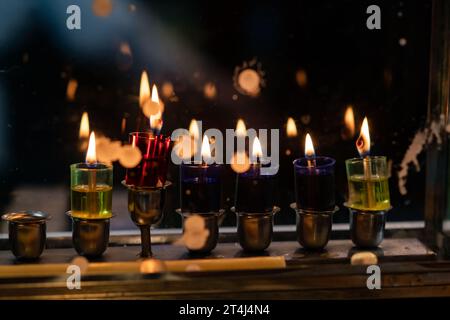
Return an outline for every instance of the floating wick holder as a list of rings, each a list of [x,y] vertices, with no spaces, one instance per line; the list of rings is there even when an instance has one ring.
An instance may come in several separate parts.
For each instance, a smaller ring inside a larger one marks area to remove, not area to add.
[[[50,219],[47,213],[39,211],[33,211],[23,211],[8,213],[2,216],[3,220],[8,222],[10,248],[15,257],[20,260],[29,260],[38,259],[44,250],[46,239],[46,220]]]
[[[106,250],[109,244],[110,222],[111,217],[106,218],[88,219],[76,217],[72,215],[71,210],[66,213],[72,220],[72,239],[73,245],[78,254],[90,258],[95,258],[101,256]]]
[[[180,208],[175,211],[182,216],[183,220],[183,232],[185,232],[185,220],[189,217],[195,215],[201,217],[204,221],[204,228],[208,231],[208,235],[202,247],[196,248],[187,247],[190,253],[195,254],[207,254],[214,250],[217,245],[219,236],[219,226],[223,220],[222,218],[225,212],[226,211],[222,209],[216,212],[202,213],[182,212]]]
[[[383,241],[386,217],[387,210],[371,211],[366,211],[352,208],[348,208],[350,212],[350,230],[352,242],[359,248],[376,248]]]
[[[237,224],[238,238],[240,245],[244,251],[251,252],[261,252],[268,248],[272,240],[273,230],[273,216],[281,210],[276,206],[271,210],[273,211],[258,213],[236,212],[235,207],[231,208],[232,211],[236,213],[237,219]]]
[[[291,203],[291,208],[295,210],[297,217],[296,229],[298,242],[306,249],[311,250],[322,250],[327,244],[331,235],[333,214],[340,209],[337,206],[332,210],[317,211],[297,208],[296,203]]]
[[[127,185],[124,180],[122,183],[128,190],[128,208],[132,221],[140,228],[141,234],[141,251],[140,256],[144,258],[152,257],[151,242],[151,226],[160,222],[163,216],[165,202],[166,190],[171,184],[169,181],[166,181],[163,187],[138,187],[131,185]]]

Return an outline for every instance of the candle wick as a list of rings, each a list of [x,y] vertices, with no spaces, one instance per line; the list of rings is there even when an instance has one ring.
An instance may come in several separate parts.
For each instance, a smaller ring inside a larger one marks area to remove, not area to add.
[[[313,168],[316,167],[316,163],[315,156],[310,156],[312,157],[306,157],[307,159],[307,164],[309,168]]]

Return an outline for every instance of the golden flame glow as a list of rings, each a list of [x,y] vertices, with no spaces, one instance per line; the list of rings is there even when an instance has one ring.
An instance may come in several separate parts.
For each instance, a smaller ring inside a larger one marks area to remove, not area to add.
[[[194,119],[192,119],[189,126],[189,132],[190,136],[194,138],[194,139],[198,139],[200,134],[198,124],[196,120]]]
[[[243,120],[242,119],[238,119],[236,127],[236,136],[240,137],[245,136],[246,136],[247,133],[246,126]]]
[[[349,138],[353,138],[355,134],[355,122],[353,108],[350,104],[345,111],[344,119],[345,125],[348,131],[348,134]]]
[[[367,117],[365,117],[362,124],[360,134],[356,142],[356,146],[359,154],[362,157],[366,156],[370,154],[370,145],[371,143],[369,131],[369,127]]]
[[[259,140],[258,137],[255,137],[255,139],[253,141],[252,153],[253,157],[262,157],[263,155],[262,148]]]
[[[156,85],[153,85],[152,87],[151,100],[156,103],[160,103],[158,92]]]
[[[145,71],[143,71],[141,75],[140,85],[139,102],[140,107],[143,107],[145,103],[149,98],[150,100],[150,87],[147,72]]]
[[[86,163],[91,164],[93,164],[97,162],[96,151],[96,143],[95,134],[96,133],[92,132],[89,139],[89,144],[86,156]]]
[[[68,101],[73,101],[75,100],[76,92],[78,87],[78,83],[76,79],[70,79],[67,85],[66,93],[66,97]]]
[[[314,146],[310,135],[309,132],[306,136],[305,141],[305,156],[308,157],[314,157],[315,155],[315,153]]]
[[[291,117],[289,117],[287,121],[286,130],[287,137],[297,137],[298,134],[296,125],[294,119]]]
[[[250,166],[251,166],[249,157],[247,156],[246,152],[241,151],[233,154],[231,160],[231,169],[237,173],[243,173],[249,170]]]
[[[88,114],[87,112],[83,112],[80,124],[79,134],[79,138],[88,138],[89,136],[90,129],[89,126],[89,121]]]
[[[149,120],[150,118],[150,127],[151,129],[160,131],[162,128],[163,123],[162,118],[162,114],[163,113],[159,112],[158,113],[154,115],[150,115]]]
[[[209,161],[209,160],[211,157],[211,151],[208,137],[205,134],[203,137],[201,149],[201,155],[204,160]]]

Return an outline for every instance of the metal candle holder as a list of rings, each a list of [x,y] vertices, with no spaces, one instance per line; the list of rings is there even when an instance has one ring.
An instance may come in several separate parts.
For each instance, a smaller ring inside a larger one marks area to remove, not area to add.
[[[272,240],[273,230],[273,216],[281,210],[275,206],[272,211],[259,213],[236,212],[234,207],[230,209],[237,214],[237,227],[239,243],[244,251],[251,252],[258,252],[263,251],[268,248]]]
[[[86,257],[95,258],[101,256],[106,251],[109,242],[110,226],[110,218],[86,219],[73,216],[69,210],[66,214],[71,217],[72,223],[72,239],[73,245],[78,254]]]
[[[2,219],[8,222],[10,249],[16,258],[22,260],[31,260],[39,258],[44,249],[46,240],[46,220],[50,219],[47,213],[39,211],[33,211],[22,211],[10,213],[3,215]]]
[[[168,181],[166,181],[163,187],[138,187],[131,185],[127,185],[124,180],[122,183],[128,190],[128,208],[132,221],[140,228],[141,234],[141,251],[140,256],[144,258],[153,256],[151,248],[151,226],[160,222],[163,216],[166,193],[166,188],[172,184]]]
[[[185,219],[189,217],[195,215],[200,216],[204,221],[204,225],[205,229],[209,232],[208,236],[205,241],[204,245],[202,247],[193,249],[188,247],[189,252],[193,254],[207,254],[214,250],[217,245],[219,237],[219,226],[223,220],[222,218],[225,212],[226,211],[222,209],[217,212],[201,213],[182,212],[180,208],[175,211],[182,216],[183,220],[183,233],[185,230]]]
[[[387,210],[373,211],[366,211],[349,208],[350,214],[350,227],[351,239],[356,246],[362,248],[377,248],[384,238],[385,223]]]
[[[297,225],[296,223],[297,238],[298,242],[306,249],[311,250],[322,250],[327,244],[331,236],[333,215],[333,214],[340,209],[336,206],[333,210],[316,211],[297,208],[296,203],[292,203],[290,208],[294,209],[297,215]]]

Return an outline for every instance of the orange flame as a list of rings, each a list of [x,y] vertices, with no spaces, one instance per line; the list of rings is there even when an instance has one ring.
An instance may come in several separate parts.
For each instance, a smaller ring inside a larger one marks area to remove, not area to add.
[[[87,112],[83,112],[80,124],[79,134],[79,138],[88,138],[89,136],[90,129],[89,126],[89,121],[88,114]]]
[[[287,121],[286,130],[287,137],[297,137],[298,134],[296,125],[294,119],[291,117],[289,117]]]
[[[247,133],[246,126],[243,120],[242,119],[238,119],[236,127],[236,136],[241,137],[246,135]]]
[[[262,157],[263,155],[262,148],[259,140],[258,137],[255,137],[254,142],[253,140],[252,153],[253,157]]]
[[[201,155],[204,161],[208,163],[211,158],[211,151],[208,137],[205,134],[203,137],[201,149]]]
[[[348,134],[348,138],[353,138],[355,134],[355,122],[353,109],[351,105],[348,105],[346,111],[345,110],[344,120],[345,124]]]
[[[142,108],[148,99],[150,99],[150,87],[147,72],[145,71],[143,71],[141,75],[140,85],[139,102],[140,107]]]
[[[315,156],[315,152],[314,147],[310,134],[309,133],[306,135],[305,142],[305,156],[309,158],[313,157]]]
[[[194,138],[194,139],[198,139],[200,134],[198,125],[196,120],[194,119],[192,119],[190,123],[189,130],[189,132],[190,136]]]
[[[97,162],[96,149],[96,143],[95,134],[96,133],[92,132],[89,139],[89,143],[87,152],[86,157],[86,163],[91,164],[93,164]]]
[[[156,103],[160,103],[158,91],[156,86],[155,83],[152,87],[151,100]]]
[[[368,122],[367,117],[365,117],[362,124],[360,134],[356,142],[356,146],[359,154],[362,157],[368,156],[370,153],[370,146],[371,142],[370,138]]]

